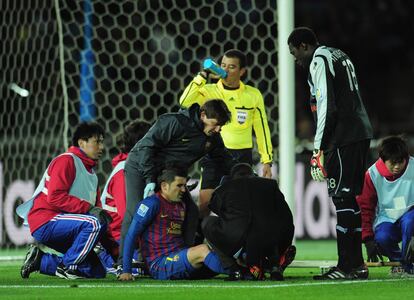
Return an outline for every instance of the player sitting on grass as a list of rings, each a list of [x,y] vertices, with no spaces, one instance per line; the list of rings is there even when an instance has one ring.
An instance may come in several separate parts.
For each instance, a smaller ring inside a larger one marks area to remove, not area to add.
[[[204,244],[186,249],[183,237],[183,227],[186,217],[185,203],[181,200],[186,192],[187,172],[179,167],[167,167],[162,171],[157,180],[160,189],[157,193],[142,200],[138,205],[125,239],[123,258],[123,272],[118,279],[125,282],[134,279],[131,273],[132,256],[137,238],[139,238],[142,255],[153,278],[161,280],[195,278],[198,270],[205,266],[216,273],[225,273],[217,255]]]

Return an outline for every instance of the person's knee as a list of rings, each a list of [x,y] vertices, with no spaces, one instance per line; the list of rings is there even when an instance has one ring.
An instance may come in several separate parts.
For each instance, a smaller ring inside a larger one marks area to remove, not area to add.
[[[411,213],[411,210],[407,215],[403,216],[401,224],[402,230],[405,234],[409,234],[414,235],[414,213]]]
[[[207,245],[203,244],[197,246],[189,248],[187,255],[189,262],[193,265],[204,262],[204,261],[206,257],[210,252],[210,250]]]
[[[86,230],[92,232],[96,232],[100,233],[107,229],[106,224],[100,223],[98,219],[94,216],[88,216],[88,218],[86,221],[82,222],[82,226],[83,230]]]
[[[376,232],[375,236],[375,240],[378,245],[383,248],[387,247],[390,243],[393,243],[393,241],[390,236],[389,233],[385,232]]]

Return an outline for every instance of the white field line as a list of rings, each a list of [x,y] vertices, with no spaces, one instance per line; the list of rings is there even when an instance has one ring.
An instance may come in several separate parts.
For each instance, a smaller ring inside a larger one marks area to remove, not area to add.
[[[23,261],[25,257],[24,255],[18,255],[14,256],[0,256],[0,261]]]
[[[82,284],[81,281],[67,281],[72,284],[64,285],[29,285],[25,284],[19,285],[0,285],[0,288],[9,289],[13,288],[18,289],[22,288],[24,289],[31,288],[35,289],[56,288],[114,288],[150,288],[207,288],[230,289],[238,288],[247,289],[253,288],[258,289],[270,289],[290,287],[324,286],[325,285],[338,285],[349,284],[353,285],[374,283],[383,282],[391,282],[400,281],[404,279],[375,279],[371,280],[340,281],[326,281],[307,283],[294,283],[272,284],[236,284],[196,284],[175,283],[173,284],[169,283],[165,284],[139,284],[138,280],[135,285],[126,285],[122,283],[116,284]]]

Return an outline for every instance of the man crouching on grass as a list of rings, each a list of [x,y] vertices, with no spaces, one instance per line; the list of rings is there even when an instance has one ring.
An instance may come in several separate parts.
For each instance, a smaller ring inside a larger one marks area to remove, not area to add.
[[[175,165],[164,169],[159,176],[157,182],[160,189],[157,193],[144,199],[139,203],[126,237],[124,247],[123,272],[118,279],[122,281],[127,281],[135,279],[131,273],[132,256],[135,248],[135,241],[139,238],[142,254],[151,276],[155,279],[163,280],[182,279],[193,279],[200,275],[199,270],[204,266],[215,273],[225,273],[217,255],[204,244],[189,248],[185,247],[182,230],[185,219],[185,203],[181,200],[186,193],[187,172]]]

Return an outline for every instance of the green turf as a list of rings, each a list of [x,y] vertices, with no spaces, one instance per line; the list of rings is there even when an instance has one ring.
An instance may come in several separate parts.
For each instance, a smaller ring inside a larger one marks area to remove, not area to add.
[[[319,270],[315,268],[288,268],[285,273],[286,280],[282,282],[224,282],[222,277],[210,280],[196,281],[157,281],[149,279],[141,279],[128,283],[117,282],[112,275],[103,280],[84,280],[70,281],[38,274],[31,274],[30,279],[24,280],[20,278],[19,271],[21,262],[2,262],[0,264],[0,299],[112,299],[165,299],[170,300],[181,299],[194,299],[198,300],[207,299],[305,299],[331,300],[342,299],[411,299],[414,295],[414,279],[393,279],[388,276],[389,268],[370,268],[370,280],[362,281],[321,282],[312,280],[312,275],[319,274]],[[297,241],[298,251],[297,260],[334,260],[336,256],[336,247],[334,241]],[[8,250],[6,255],[22,255],[22,250]],[[5,255],[5,251],[1,251],[0,255]]]

